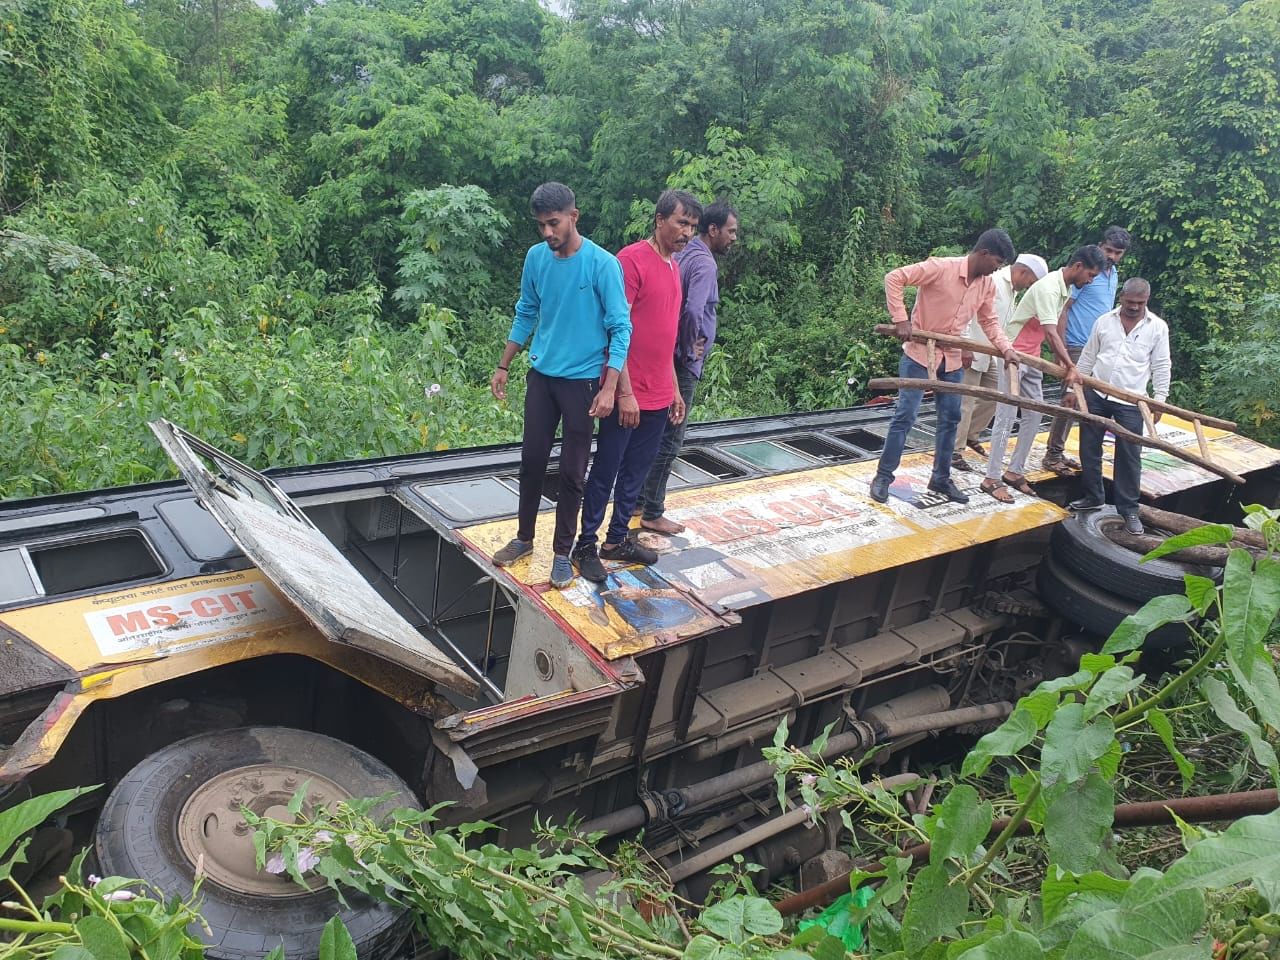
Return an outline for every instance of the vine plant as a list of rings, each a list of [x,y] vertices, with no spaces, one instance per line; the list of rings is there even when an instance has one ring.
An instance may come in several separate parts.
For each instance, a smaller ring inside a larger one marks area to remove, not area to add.
[[[815,811],[838,809],[852,831],[849,805],[860,803],[902,839],[927,845],[929,863],[908,879],[912,858],[887,856],[880,869],[851,874],[851,885],[878,884],[874,898],[854,912],[869,924],[872,955],[892,959],[1020,960],[1130,958],[1138,960],[1280,956],[1280,812],[1241,820],[1220,834],[1185,828],[1190,850],[1164,873],[1146,866],[1128,876],[1110,853],[1117,779],[1123,764],[1122,734],[1143,723],[1159,736],[1184,774],[1191,767],[1175,742],[1166,706],[1196,688],[1224,724],[1247,738],[1255,759],[1280,783],[1276,754],[1266,732],[1280,730],[1280,682],[1265,640],[1280,607],[1280,526],[1274,512],[1250,506],[1245,522],[1266,535],[1267,555],[1256,558],[1243,548],[1230,550],[1220,587],[1208,578],[1187,575],[1185,595],[1156,598],[1121,625],[1098,653],[1084,656],[1076,673],[1041,683],[965,757],[959,777],[931,816],[910,815],[897,794],[863,783],[852,764],[825,764],[811,752],[784,747],[785,731],[770,752],[778,770],[779,789],[797,777],[803,801]],[[1187,667],[1151,690],[1133,670],[1146,634],[1174,621],[1186,621],[1198,653]],[[1037,898],[1009,888],[1004,860],[1014,837],[1029,827],[1046,841],[1047,865]],[[972,782],[999,761],[1008,765],[1012,812],[996,829],[994,804],[983,801]],[[1231,542],[1233,528],[1211,524],[1169,540],[1147,559],[1196,544]],[[1226,939],[1217,943],[1207,930],[1229,901]]]

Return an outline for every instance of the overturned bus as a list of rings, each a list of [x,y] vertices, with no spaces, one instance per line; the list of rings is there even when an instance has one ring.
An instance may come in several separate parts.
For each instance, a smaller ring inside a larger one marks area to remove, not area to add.
[[[350,796],[393,794],[403,803],[451,802],[448,819],[493,821],[510,844],[528,841],[534,817],[561,822],[574,815],[612,836],[645,828],[644,844],[698,895],[704,869],[740,851],[765,868],[761,882],[818,862],[840,839],[831,831],[780,817],[759,752],[785,717],[794,743],[808,743],[830,725],[842,750],[901,761],[942,731],[980,732],[1042,678],[1070,670],[1081,653],[1150,595],[1181,584],[1179,565],[1143,568],[1106,538],[1106,515],[1068,520],[1069,479],[1033,475],[1041,495],[1000,503],[977,492],[978,473],[957,475],[972,501],[955,505],[926,491],[933,442],[927,411],[914,432],[887,505],[866,495],[891,412],[885,406],[694,425],[674,469],[667,513],[687,527],[680,537],[645,537],[662,555],[654,567],[613,568],[605,584],[550,588],[549,522],[543,522],[534,554],[503,570],[490,557],[513,534],[519,447],[503,446],[256,472],[164,420],[152,426],[184,480],[0,504],[0,807],[51,788],[104,782],[74,813],[90,830],[101,872],[144,877],[172,894],[186,894],[201,863],[210,957],[242,960],[283,945],[290,958],[316,956],[322,924],[340,907],[331,894],[258,871],[242,808],[279,815],[302,784],[310,807]],[[1180,461],[1145,451],[1144,496],[1153,503],[1203,519],[1238,519],[1240,503],[1278,503],[1280,453],[1231,433],[1209,432],[1214,455],[1248,480],[1240,489]],[[391,953],[407,932],[403,918],[387,907],[352,899],[342,911],[362,956]],[[1173,442],[1195,444],[1189,425],[1167,418],[1160,433]],[[543,492],[550,510],[559,488],[553,460]]]

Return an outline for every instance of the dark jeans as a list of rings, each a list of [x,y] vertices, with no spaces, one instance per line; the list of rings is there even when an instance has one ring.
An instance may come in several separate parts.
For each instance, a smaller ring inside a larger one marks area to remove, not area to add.
[[[1114,445],[1113,491],[1117,512],[1124,516],[1137,514],[1140,494],[1141,449],[1139,445],[1117,440]],[[1100,501],[1104,499],[1101,457],[1105,428],[1082,421],[1080,447],[1085,494]],[[1113,420],[1121,426],[1139,435],[1143,433],[1144,426],[1140,411],[1136,406],[1117,402],[1086,387],[1084,391],[1090,412]]]
[[[640,412],[640,424],[633,429],[620,426],[616,409],[610,417],[601,421],[595,456],[583,497],[582,522],[578,545],[594,544],[612,493],[614,508],[605,539],[606,544],[617,544],[623,541],[629,528],[632,514],[662,438],[669,411],[665,409]]]
[[[595,419],[587,413],[599,388],[597,379],[577,380],[549,377],[530,368],[526,382],[524,427],[519,478],[519,520],[517,536],[521,541],[532,541],[542,497],[548,463],[557,428],[563,422],[559,472],[559,488],[553,549],[556,555],[568,556],[572,548],[583,496],[584,483]]]
[[[698,379],[693,373],[683,366],[677,365],[676,370],[678,388],[686,408],[686,415],[679,424],[673,424],[668,420],[656,457],[643,487],[641,498],[644,519],[653,520],[663,516],[665,509],[665,498],[672,465],[682,447],[688,423]]]
[[[880,479],[891,480],[899,465],[908,433],[915,421],[923,395],[921,390],[904,389],[899,391],[891,423],[880,458],[876,476]],[[950,478],[950,466],[955,444],[956,430],[961,414],[961,398],[960,394],[942,393],[936,395],[937,427],[932,482],[944,482]],[[899,378],[927,379],[927,367],[914,361],[904,352],[900,358]],[[964,370],[962,366],[950,371],[942,372],[946,360],[939,355],[938,379],[953,383],[962,382]]]
[[[1062,416],[1056,416],[1051,425],[1045,458],[1046,462],[1063,458],[1065,442],[1074,422],[1073,418]],[[1084,347],[1068,346],[1068,352],[1073,362],[1078,363]]]

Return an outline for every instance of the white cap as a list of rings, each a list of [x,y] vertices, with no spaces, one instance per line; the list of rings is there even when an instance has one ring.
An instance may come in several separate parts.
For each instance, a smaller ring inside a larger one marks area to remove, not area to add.
[[[1037,280],[1042,279],[1048,274],[1048,266],[1045,260],[1041,257],[1037,255],[1028,253],[1022,253],[1017,256],[1015,264],[1021,265],[1030,270],[1035,276]]]

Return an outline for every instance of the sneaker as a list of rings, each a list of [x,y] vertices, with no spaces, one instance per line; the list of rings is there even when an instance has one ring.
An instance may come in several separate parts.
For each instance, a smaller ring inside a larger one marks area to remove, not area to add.
[[[959,489],[952,479],[948,478],[944,481],[935,481],[931,480],[928,485],[928,490],[944,494],[951,502],[965,504],[969,502],[969,496]]]
[[[1099,509],[1104,506],[1104,502],[1096,498],[1085,496],[1069,502],[1067,506],[1069,510],[1078,513],[1087,512]]]
[[[570,585],[575,579],[574,569],[568,556],[554,555],[550,579],[552,586],[562,589]]]
[[[605,543],[600,552],[600,557],[606,560],[649,565],[657,562],[659,556],[657,552],[640,544],[633,537],[627,537],[619,544],[613,544]]]
[[[888,499],[891,479],[887,479],[877,476],[871,482],[869,491],[872,499],[880,503],[886,503]]]
[[[1137,514],[1123,514],[1124,526],[1126,532],[1135,535],[1142,535],[1145,531],[1142,522]]]
[[[505,567],[533,551],[533,543],[520,540],[516,538],[511,540],[503,547],[494,553],[493,561],[496,566]]]
[[[600,559],[595,543],[579,545],[575,548],[570,558],[576,566],[581,576],[590,581],[596,583],[604,582],[607,577],[607,572]]]

